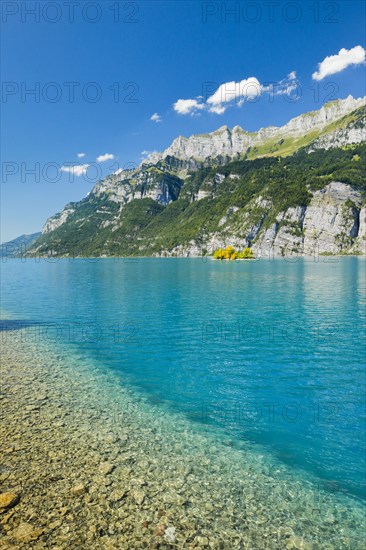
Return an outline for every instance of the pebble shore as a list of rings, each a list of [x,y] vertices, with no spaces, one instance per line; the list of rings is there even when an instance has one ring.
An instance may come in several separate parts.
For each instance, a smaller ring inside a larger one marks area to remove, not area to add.
[[[363,547],[363,508],[350,499],[324,493],[309,483],[301,482],[280,464],[275,465],[251,449],[236,449],[230,442],[206,432],[183,417],[167,412],[125,387],[117,373],[106,371],[91,364],[80,354],[68,354],[61,348],[23,341],[18,331],[8,330],[3,335],[1,347],[0,430],[1,457],[0,462],[0,548],[73,549],[192,549],[196,548],[225,550],[248,549],[309,550],[358,549]]]

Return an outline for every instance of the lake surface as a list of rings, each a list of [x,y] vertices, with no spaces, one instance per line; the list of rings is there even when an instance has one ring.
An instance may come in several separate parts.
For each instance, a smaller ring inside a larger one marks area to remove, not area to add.
[[[217,437],[230,438],[234,447],[248,444],[259,455],[286,465],[299,477],[318,484],[325,490],[359,500],[365,498],[365,332],[366,303],[364,259],[356,258],[331,258],[242,262],[218,262],[200,259],[85,259],[49,261],[11,260],[2,263],[2,308],[11,321],[3,321],[3,328],[18,326],[29,341],[49,342],[50,346],[62,346],[65,354],[77,352],[102,368],[118,374],[122,384],[144,395],[154,405],[174,416],[177,412]]]

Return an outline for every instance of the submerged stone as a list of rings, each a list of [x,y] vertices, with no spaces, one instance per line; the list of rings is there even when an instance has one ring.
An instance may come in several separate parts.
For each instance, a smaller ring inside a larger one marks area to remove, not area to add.
[[[143,491],[139,490],[134,490],[131,494],[131,495],[137,504],[140,505],[144,502],[145,498],[145,495]]]
[[[114,467],[114,466],[107,462],[102,462],[99,467],[99,470],[102,474],[107,475],[111,473],[113,471]]]
[[[72,495],[77,496],[79,496],[85,493],[87,489],[86,489],[85,485],[84,485],[80,483],[71,488],[71,491]]]
[[[168,527],[165,531],[164,538],[167,542],[171,543],[175,542],[176,538],[175,531],[176,533],[176,531],[175,527]]]
[[[20,542],[27,543],[37,540],[41,535],[44,531],[42,529],[36,528],[32,525],[27,523],[22,523],[11,532],[12,537],[16,539],[16,540]]]
[[[4,511],[16,505],[19,501],[19,495],[16,494],[11,492],[6,492],[1,494],[0,495],[0,512]]]
[[[121,489],[119,490],[117,489],[110,494],[110,500],[113,502],[118,502],[123,499],[126,495],[126,491]]]
[[[156,526],[154,532],[156,536],[163,536],[165,532],[165,526],[164,524],[160,524]]]

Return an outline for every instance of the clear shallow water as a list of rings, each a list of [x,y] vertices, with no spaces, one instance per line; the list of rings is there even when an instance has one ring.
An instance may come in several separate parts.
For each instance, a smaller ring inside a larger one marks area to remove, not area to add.
[[[160,410],[183,413],[193,421],[211,429],[214,434],[230,435],[234,445],[250,442],[269,460],[281,461],[292,469],[299,479],[312,479],[331,492],[343,492],[358,498],[365,498],[365,371],[365,263],[360,257],[313,260],[222,263],[195,259],[141,259],[133,261],[106,259],[94,261],[81,260],[59,260],[54,263],[12,260],[2,264],[2,308],[23,325],[24,337],[30,341],[57,342],[72,353],[76,351],[118,374],[122,382],[140,391]]]

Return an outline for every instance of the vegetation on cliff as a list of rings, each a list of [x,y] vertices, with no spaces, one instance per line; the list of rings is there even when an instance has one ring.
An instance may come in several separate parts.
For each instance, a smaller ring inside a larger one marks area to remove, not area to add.
[[[278,214],[291,207],[307,206],[314,192],[324,188],[330,181],[341,181],[366,194],[366,144],[356,145],[327,150],[317,150],[309,154],[305,149],[287,157],[266,157],[253,160],[237,160],[222,166],[203,167],[187,174],[178,196],[167,205],[158,203],[151,198],[136,198],[125,204],[119,204],[109,199],[107,193],[97,196],[92,193],[75,206],[75,210],[61,226],[39,238],[33,250],[40,254],[74,255],[79,256],[120,255],[147,256],[182,250],[193,243],[202,251],[213,254],[209,244],[214,236],[219,240],[233,243],[233,236],[245,237],[245,230],[259,223],[261,232],[276,221]],[[265,211],[262,206],[264,200],[268,205]],[[254,242],[248,235],[248,246]]]

